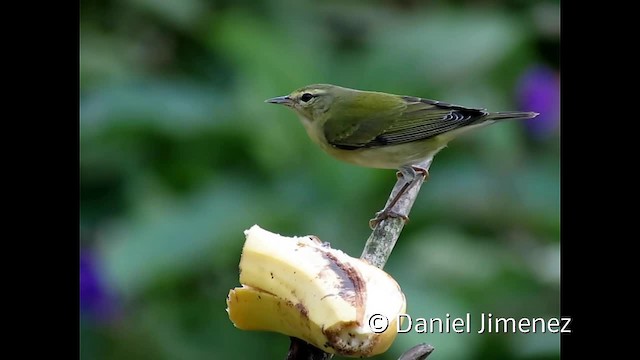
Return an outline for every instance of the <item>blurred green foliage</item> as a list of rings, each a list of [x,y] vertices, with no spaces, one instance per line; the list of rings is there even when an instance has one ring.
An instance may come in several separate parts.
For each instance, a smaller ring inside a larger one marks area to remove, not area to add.
[[[312,144],[293,113],[262,101],[310,83],[333,83],[349,87],[419,96],[494,110],[517,110],[528,102],[518,99],[518,86],[525,71],[537,65],[559,75],[559,1],[428,1],[406,0],[368,1],[327,1],[83,0],[81,4],[80,93],[81,251],[81,357],[91,359],[284,359],[289,343],[284,335],[236,330],[225,313],[227,290],[238,285],[238,264],[244,239],[243,231],[256,223],[268,230],[287,235],[313,234],[356,257],[369,234],[368,221],[384,204],[396,178],[393,171],[361,168],[334,160]],[[408,299],[408,313],[415,317],[476,316],[483,312],[506,317],[558,317],[560,272],[559,115],[553,113],[543,121],[556,122],[542,137],[522,123],[501,123],[456,140],[436,158],[400,240],[385,269],[400,283]],[[406,334],[399,335],[392,348],[378,359],[395,359],[405,350],[422,341],[436,347],[432,359],[559,359],[558,334]]]

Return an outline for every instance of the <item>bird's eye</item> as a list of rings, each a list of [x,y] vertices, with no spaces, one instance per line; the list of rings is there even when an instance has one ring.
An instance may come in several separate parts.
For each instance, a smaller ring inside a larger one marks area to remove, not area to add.
[[[311,100],[311,99],[315,96],[309,93],[304,93],[300,98],[300,100],[306,103],[307,102]]]

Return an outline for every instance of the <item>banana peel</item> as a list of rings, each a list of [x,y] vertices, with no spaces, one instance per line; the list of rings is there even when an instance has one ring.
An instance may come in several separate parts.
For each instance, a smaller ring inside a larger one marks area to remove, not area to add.
[[[240,262],[240,282],[242,286],[230,290],[227,300],[227,309],[230,319],[237,328],[245,330],[259,330],[276,332],[301,339],[326,352],[351,357],[369,357],[385,352],[392,344],[397,334],[398,315],[406,311],[405,297],[396,281],[384,271],[362,260],[351,257],[340,250],[334,249],[314,236],[286,237],[265,230],[255,225],[245,232],[246,239]],[[381,321],[387,321],[388,327],[375,333],[369,325],[374,314]]]

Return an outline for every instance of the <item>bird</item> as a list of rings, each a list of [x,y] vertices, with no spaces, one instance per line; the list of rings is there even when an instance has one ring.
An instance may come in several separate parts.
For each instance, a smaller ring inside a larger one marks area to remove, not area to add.
[[[535,112],[515,111],[490,112],[483,108],[467,107],[419,97],[353,89],[331,84],[312,84],[297,89],[287,95],[269,98],[265,102],[287,106],[297,114],[310,139],[329,155],[345,162],[365,167],[398,170],[398,176],[404,178],[404,185],[384,209],[376,213],[376,217],[370,222],[372,228],[382,220],[390,216],[408,219],[406,215],[396,213],[390,210],[402,195],[416,182],[418,174],[428,177],[428,170],[417,165],[429,161],[452,140],[470,130],[478,129],[503,120],[524,120],[534,118],[540,114]]]

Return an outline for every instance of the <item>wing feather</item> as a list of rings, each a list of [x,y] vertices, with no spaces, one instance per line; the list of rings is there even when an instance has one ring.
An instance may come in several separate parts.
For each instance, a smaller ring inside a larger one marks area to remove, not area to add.
[[[485,109],[470,108],[422,98],[403,96],[400,106],[395,106],[390,110],[376,112],[374,116],[353,117],[347,121],[338,122],[329,120],[325,125],[325,134],[330,144],[341,149],[348,149],[367,148],[400,144],[423,140],[466,126],[482,122],[488,113]]]

